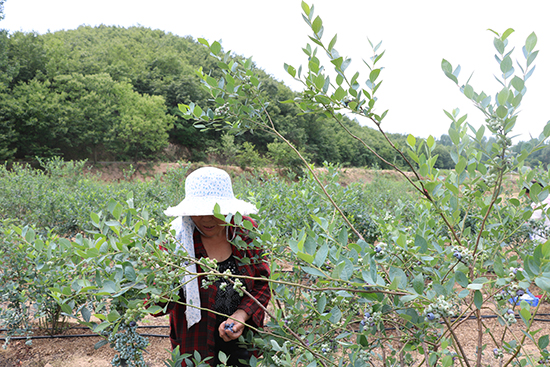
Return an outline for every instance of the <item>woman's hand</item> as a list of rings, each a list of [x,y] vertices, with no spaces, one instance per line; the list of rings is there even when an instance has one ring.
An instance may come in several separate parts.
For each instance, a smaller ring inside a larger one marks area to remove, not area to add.
[[[250,317],[244,310],[238,309],[232,316],[225,321],[220,324],[219,329],[219,334],[222,339],[226,342],[239,338],[242,334],[244,330],[245,325],[244,324]]]

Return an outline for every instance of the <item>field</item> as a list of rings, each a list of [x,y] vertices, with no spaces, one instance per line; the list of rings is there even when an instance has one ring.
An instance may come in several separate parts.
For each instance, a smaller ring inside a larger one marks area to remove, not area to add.
[[[272,223],[262,224],[261,230],[272,235],[263,245],[272,253],[273,291],[277,301],[270,306],[266,339],[290,344],[289,335],[281,325],[288,324],[312,343],[310,351],[315,359],[337,359],[360,352],[367,344],[359,340],[359,334],[368,337],[368,366],[419,366],[434,355],[443,362],[442,366],[453,365],[458,348],[452,340],[459,341],[462,354],[472,361],[476,359],[479,338],[477,317],[481,317],[481,332],[484,336],[481,361],[484,366],[498,365],[502,361],[494,358],[493,349],[497,348],[509,356],[514,353],[516,344],[522,346],[518,356],[539,359],[549,332],[550,311],[544,291],[526,280],[533,275],[520,268],[535,247],[517,227],[512,226],[506,248],[487,249],[491,254],[482,259],[483,267],[476,271],[476,281],[464,280],[468,270],[461,261],[456,262],[456,250],[438,248],[449,239],[445,232],[433,231],[440,227],[405,180],[392,171],[375,171],[327,166],[316,170],[325,188],[339,203],[357,232],[347,231],[310,177],[286,179],[274,171],[251,172],[235,167],[223,167],[232,175],[236,191],[260,205],[262,217],[278,219]],[[1,199],[4,208],[10,208],[10,218],[4,211],[3,244],[33,245],[31,260],[40,265],[38,249],[44,248],[28,230],[9,232],[10,224],[22,229],[26,223],[37,224],[35,231],[52,242],[57,238],[48,228],[63,231],[81,257],[94,264],[98,255],[82,238],[96,232],[96,238],[113,236],[120,231],[104,213],[109,212],[116,218],[130,218],[125,211],[135,209],[115,206],[114,199],[121,203],[129,197],[129,203],[146,207],[150,217],[163,221],[162,209],[182,199],[181,185],[187,171],[195,168],[185,164],[139,165],[135,166],[111,164],[91,169],[82,166],[52,162],[42,173],[17,167],[2,174],[7,193]],[[100,337],[67,337],[92,332],[71,321],[60,326],[55,338],[34,339],[30,346],[23,340],[13,340],[0,354],[0,366],[62,367],[69,366],[108,366],[116,352],[108,346],[93,349]],[[48,325],[47,302],[42,298],[33,296],[32,292],[58,291],[59,298],[81,289],[64,279],[62,264],[51,264],[50,278],[38,276],[32,283],[17,282],[12,261],[20,261],[4,250],[7,268],[0,274],[6,279],[11,275],[18,288],[17,292],[4,287],[3,310],[8,310],[22,293],[28,296],[23,301],[39,309],[22,308],[31,320],[26,330],[32,329],[35,336],[45,336],[47,331],[36,327]],[[167,319],[145,316],[139,323],[139,334],[151,334],[144,360],[149,367],[163,366],[169,356],[167,334]],[[517,285],[541,296],[542,302],[536,311],[523,304],[514,307],[493,297],[496,293],[516,289]],[[459,314],[462,320],[448,329],[444,324],[426,322],[427,309],[434,306],[440,294],[457,304],[453,306],[454,314],[441,318],[453,322]],[[279,350],[266,350],[267,365],[278,364],[284,356],[301,359],[284,346]],[[395,301],[392,291],[409,297],[409,318],[389,307]],[[371,330],[363,330],[360,321],[366,310],[381,317]],[[354,288],[360,275],[364,284],[377,284],[375,294],[363,296]],[[350,244],[349,260],[340,262],[332,250]],[[518,196],[516,177],[508,177],[506,197]],[[80,317],[85,314],[77,304],[66,303],[62,311]],[[320,263],[317,258],[328,242],[336,245]],[[506,322],[502,312],[513,308],[515,322]],[[515,282],[504,270],[510,266],[519,271]],[[458,268],[448,282],[443,281],[450,272],[442,273],[449,266]],[[434,222],[431,229],[421,228],[420,218]],[[469,222],[469,231],[474,231],[480,224],[472,217]],[[437,236],[445,240],[424,244],[423,240]],[[444,346],[433,343],[442,333]],[[482,300],[478,300],[478,288],[487,293]],[[356,347],[336,343],[334,339],[353,343]],[[419,274],[403,279],[404,271]],[[150,222],[148,232],[161,228]],[[27,256],[30,251],[16,251],[16,255]],[[378,246],[384,246],[385,255],[378,254]],[[495,264],[494,258],[503,258],[503,265]],[[350,261],[352,274],[344,274]],[[524,338],[526,328],[534,339]],[[39,321],[32,315],[43,312]],[[478,279],[483,279],[483,286],[476,286]],[[106,310],[103,314],[109,318],[113,313]],[[439,266],[440,260],[452,265]],[[18,196],[27,202],[15,202]],[[336,289],[346,289],[346,294]]]

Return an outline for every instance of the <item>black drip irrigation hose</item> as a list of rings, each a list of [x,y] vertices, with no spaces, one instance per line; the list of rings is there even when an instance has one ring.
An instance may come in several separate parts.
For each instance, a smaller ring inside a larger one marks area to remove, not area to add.
[[[12,340],[19,340],[46,339],[67,338],[71,338],[94,337],[102,337],[98,334],[72,334],[68,335],[54,335],[32,336],[8,337],[10,338],[0,337],[0,340],[6,341],[7,339]],[[170,335],[148,334],[138,334],[144,337],[151,337],[168,338]]]
[[[12,337],[8,338],[4,337],[0,337],[0,340],[5,341],[6,339],[13,340],[45,339],[64,338],[71,338],[94,337],[99,337],[102,335],[96,334],[70,334],[68,335],[53,335]],[[169,325],[144,325],[142,326],[138,326],[138,328],[169,328]],[[144,337],[151,337],[168,338],[170,335],[148,334],[138,334]],[[481,319],[486,319],[497,318],[497,315],[481,315]],[[546,319],[534,318],[533,321],[546,322],[550,322],[550,319]],[[474,320],[478,318],[475,316],[470,316],[466,318],[462,317],[461,320],[465,319]],[[72,327],[67,330],[76,329],[87,329],[89,328],[84,326],[82,327]],[[546,313],[544,314],[536,314],[539,316],[550,316],[550,314]],[[387,331],[395,330],[395,328],[386,328]],[[4,332],[8,329],[0,329],[0,332]],[[520,316],[516,315],[516,319],[520,319]],[[455,317],[452,319],[460,319]]]
[[[6,339],[13,340],[43,339],[66,338],[96,337],[102,336],[94,333],[92,334],[76,334],[58,335],[54,335],[24,336],[10,337],[8,338],[4,337],[0,337],[0,340],[5,341]],[[139,326],[136,328],[169,328],[169,325],[144,325],[143,326]],[[170,335],[149,334],[138,334],[144,337],[155,337],[166,338]],[[65,330],[86,329],[90,328],[83,326],[78,326],[76,327],[71,327]],[[0,329],[0,332],[5,332],[9,330],[5,329]]]

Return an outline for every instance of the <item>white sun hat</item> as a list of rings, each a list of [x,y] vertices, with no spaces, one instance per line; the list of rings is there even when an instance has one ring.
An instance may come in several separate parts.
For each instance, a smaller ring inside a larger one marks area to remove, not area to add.
[[[220,214],[225,215],[239,213],[243,215],[257,213],[258,211],[254,205],[245,201],[235,198],[230,177],[228,173],[221,169],[213,167],[204,167],[196,170],[187,177],[185,183],[185,198],[176,206],[167,208],[164,212],[166,216],[188,216],[213,215],[215,205],[218,204],[220,208]]]

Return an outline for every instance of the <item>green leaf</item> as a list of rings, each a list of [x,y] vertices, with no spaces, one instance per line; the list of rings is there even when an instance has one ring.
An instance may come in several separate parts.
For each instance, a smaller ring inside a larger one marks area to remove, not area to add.
[[[346,97],[347,93],[342,87],[338,87],[334,93],[334,95],[333,96],[335,100],[340,101],[344,99]]]
[[[538,54],[539,51],[534,51],[528,56],[527,61],[527,67],[529,67],[534,61],[537,58]]]
[[[91,314],[90,310],[86,307],[84,306],[81,310],[82,318],[83,316],[84,321],[89,322],[90,322]]]
[[[481,309],[483,302],[483,297],[482,293],[478,290],[475,290],[474,293],[474,303],[477,309]]]
[[[35,239],[35,231],[31,228],[29,228],[26,233],[25,236],[25,240],[28,242],[32,243]]]
[[[314,260],[314,257],[312,255],[304,253],[299,251],[297,254],[298,257],[310,264],[312,264]]]
[[[441,65],[442,69],[445,73],[449,73],[452,74],[452,66],[447,60],[443,59],[442,60]]]
[[[497,116],[501,118],[505,118],[508,113],[508,109],[502,105],[499,105],[496,111]]]
[[[510,57],[508,56],[506,56],[502,61],[500,64],[500,70],[505,74],[512,69],[513,63]]]
[[[538,343],[537,343],[540,349],[545,349],[549,344],[549,335],[544,335],[539,338]]]
[[[292,66],[285,63],[284,66],[284,68],[287,72],[289,74],[294,78],[296,75],[296,69]]]
[[[435,144],[435,140],[433,136],[431,134],[427,139],[426,143],[429,148],[431,149],[434,145]]]
[[[218,55],[221,50],[221,44],[219,42],[215,41],[215,43],[214,41],[210,47],[210,51],[211,49],[212,54],[217,55]]]
[[[525,47],[527,53],[531,53],[536,45],[537,41],[537,37],[535,33],[533,32],[527,37]]]
[[[327,49],[331,52],[337,40],[337,36],[335,33],[335,35],[330,42]]]
[[[502,35],[500,39],[503,41],[505,41],[509,35],[511,35],[514,31],[514,29],[510,28],[508,28]]]
[[[334,323],[338,323],[340,320],[342,316],[342,312],[341,311],[338,307],[334,307],[330,312],[331,316],[330,318],[330,322]]]
[[[521,92],[524,88],[524,81],[520,78],[518,76],[514,76],[514,77],[511,81],[511,85],[519,92]]]
[[[154,315],[164,310],[163,309],[163,308],[157,305],[152,305],[154,306],[151,306],[146,309],[147,313]]]
[[[455,279],[458,284],[463,287],[467,287],[469,283],[468,279],[465,274],[461,271],[457,271],[455,274]]]
[[[456,76],[451,73],[445,72],[445,75],[450,79],[456,84],[458,84],[458,80]]]
[[[310,12],[310,8],[308,4],[306,2],[302,1],[301,4],[302,9],[307,16],[309,16]]]
[[[531,312],[526,308],[524,308],[522,307],[519,313],[525,324],[529,324],[528,323],[531,318]],[[523,304],[526,301],[522,301]]]
[[[474,92],[473,87],[472,87],[468,84],[466,84],[464,88],[464,94],[467,98],[472,99],[474,96]]]
[[[550,292],[550,278],[544,277],[540,276],[542,277],[538,277],[535,279],[535,283],[538,287],[547,292]]]
[[[73,314],[72,313],[72,309],[71,306],[65,303],[61,304],[61,310],[65,313],[69,315]]]
[[[410,147],[413,148],[415,147],[416,143],[416,138],[411,134],[409,134],[407,138],[407,142]]]
[[[91,214],[90,212],[91,221],[92,219],[92,224],[97,227],[99,225],[100,219],[99,215],[96,213],[92,212]]]
[[[423,294],[425,283],[423,275],[420,272],[413,280],[413,287],[416,293],[421,294]]]
[[[95,333],[99,333],[104,330],[111,325],[110,324],[110,323],[106,321],[100,324],[95,326],[93,329],[93,330]]]
[[[322,21],[320,17],[318,15],[313,22],[311,27],[314,32],[314,33],[318,34],[322,27]]]
[[[307,273],[312,275],[321,277],[326,278],[326,275],[321,272],[321,271],[315,268],[308,267],[302,266],[302,270]],[[298,253],[298,256],[300,256],[300,253]]]
[[[373,83],[374,83],[376,79],[377,79],[379,75],[381,70],[379,69],[375,69],[371,71],[369,75],[369,80]]]
[[[134,268],[130,262],[125,262],[124,265],[124,274],[126,278],[127,279],[132,282],[134,282],[136,279],[136,273]]]
[[[115,310],[113,310],[107,315],[107,319],[109,322],[113,322],[119,319],[120,318],[120,314]]]
[[[193,115],[198,118],[199,118],[203,115],[203,111],[200,107],[200,106],[197,105],[193,110]]]
[[[462,156],[460,156],[458,164],[455,167],[455,169],[458,174],[462,173],[462,172],[465,168],[467,164],[467,163],[466,159]]]
[[[509,95],[509,90],[505,87],[498,93],[497,98],[497,99],[500,105],[503,106],[505,105]]]
[[[323,313],[327,302],[326,296],[324,294],[320,296],[317,302],[317,309],[319,313]]]
[[[108,339],[103,339],[94,344],[94,349],[96,349],[96,350],[109,343]]]
[[[115,293],[118,291],[117,286],[114,282],[110,280],[106,280],[103,284],[102,292]]]
[[[493,43],[498,52],[502,55],[504,53],[505,47],[504,42],[498,38],[494,38],[494,42]]]

